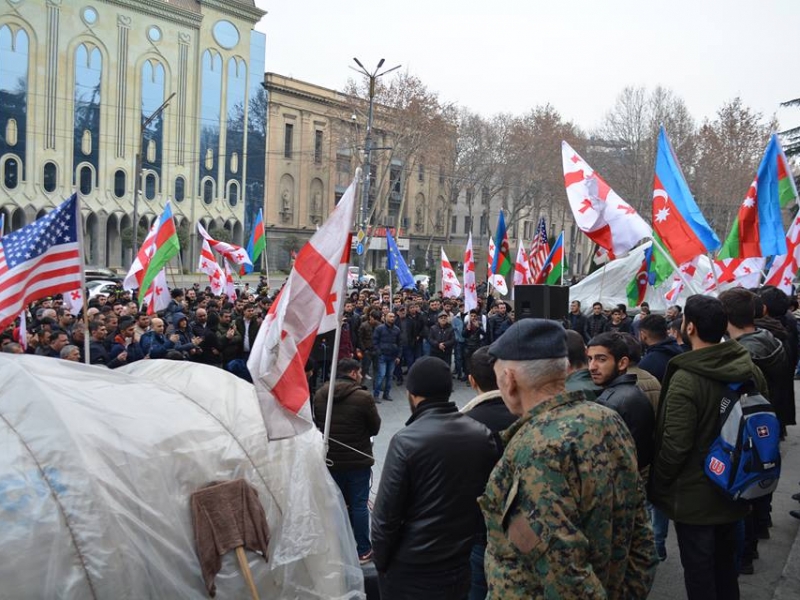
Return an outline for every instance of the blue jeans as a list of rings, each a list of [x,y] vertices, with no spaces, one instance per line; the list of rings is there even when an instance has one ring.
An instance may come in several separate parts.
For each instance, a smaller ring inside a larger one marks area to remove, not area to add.
[[[390,393],[392,381],[392,375],[395,364],[395,358],[379,355],[377,362],[377,367],[374,380],[373,395],[377,398],[383,391],[383,397],[388,398]]]
[[[488,593],[488,586],[485,575],[484,566],[484,561],[486,546],[481,544],[473,545],[470,557],[471,579],[471,584],[469,592],[468,600],[485,600]]]
[[[368,502],[371,477],[372,472],[370,467],[337,471],[331,471],[331,475],[341,491],[347,506],[350,521],[356,542],[358,556],[365,554],[371,549],[370,539]]]
[[[656,549],[660,549],[665,550],[666,540],[668,535],[669,525],[669,518],[659,509],[653,506],[651,513],[651,517],[654,533]]]
[[[465,368],[464,359],[465,342],[456,342],[454,349],[455,374],[459,377],[465,376],[466,372]]]

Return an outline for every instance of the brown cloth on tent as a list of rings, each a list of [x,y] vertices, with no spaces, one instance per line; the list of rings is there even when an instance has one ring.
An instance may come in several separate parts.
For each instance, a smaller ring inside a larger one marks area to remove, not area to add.
[[[207,589],[211,597],[215,597],[216,589],[214,580],[221,567],[221,556],[230,550],[243,546],[249,550],[262,553],[266,561],[270,536],[265,512],[258,498],[258,492],[243,479],[221,482],[213,482],[192,494],[190,500],[196,547],[201,566],[202,575]]]

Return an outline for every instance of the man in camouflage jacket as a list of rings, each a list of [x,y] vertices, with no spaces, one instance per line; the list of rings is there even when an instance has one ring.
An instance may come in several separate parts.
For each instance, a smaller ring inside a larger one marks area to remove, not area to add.
[[[505,452],[491,474],[484,494],[479,500],[487,525],[486,575],[491,599],[538,598],[615,599],[646,598],[651,587],[657,562],[651,526],[645,508],[644,488],[638,472],[635,444],[622,419],[613,411],[589,400],[583,391],[566,392],[564,387],[567,368],[566,334],[558,323],[537,319],[525,319],[515,324],[490,347],[490,354],[496,358],[495,369],[504,402],[520,419],[503,433]]]

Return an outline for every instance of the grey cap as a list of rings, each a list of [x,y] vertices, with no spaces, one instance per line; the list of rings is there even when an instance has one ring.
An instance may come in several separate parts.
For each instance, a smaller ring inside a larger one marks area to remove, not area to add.
[[[489,347],[489,354],[496,359],[516,361],[524,361],[566,357],[568,353],[566,334],[565,330],[558,322],[551,320],[531,318],[525,318],[516,322],[494,342]]]

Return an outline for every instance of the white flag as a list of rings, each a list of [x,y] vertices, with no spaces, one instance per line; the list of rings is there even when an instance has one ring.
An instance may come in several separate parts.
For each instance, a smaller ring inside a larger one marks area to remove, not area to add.
[[[461,295],[462,288],[451,264],[445,253],[444,249],[442,247],[441,252],[442,284],[442,293],[445,298],[456,298]]]
[[[336,295],[341,294],[340,282],[337,276],[345,251],[349,246],[354,216],[356,183],[360,174],[360,170],[337,206],[320,228],[300,251],[278,299],[273,305],[259,330],[248,361],[262,413],[270,440],[290,437],[314,427],[311,417],[308,386],[305,374],[305,366],[326,315],[333,314]]]
[[[464,298],[465,312],[469,312],[472,309],[476,309],[478,305],[477,300],[477,292],[475,280],[475,269],[472,242],[472,237],[470,232],[464,256],[463,272],[464,292]]]

